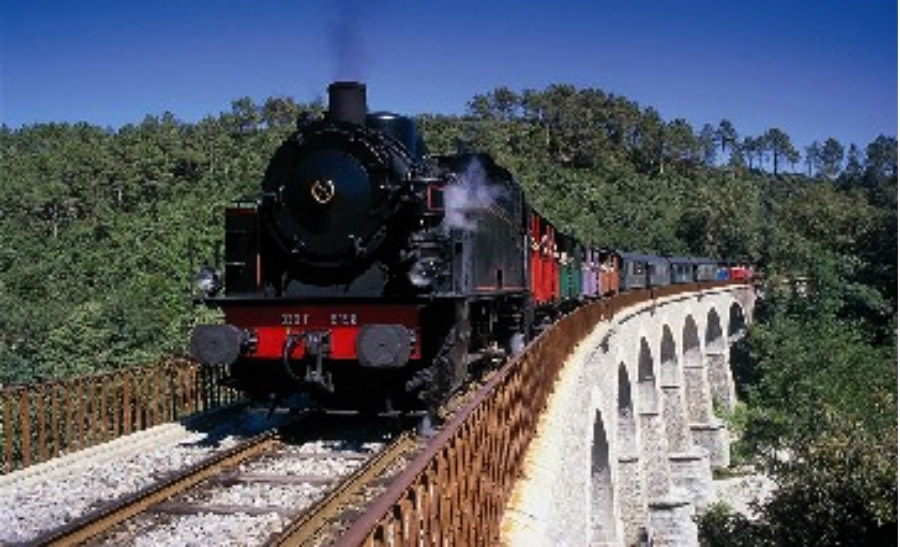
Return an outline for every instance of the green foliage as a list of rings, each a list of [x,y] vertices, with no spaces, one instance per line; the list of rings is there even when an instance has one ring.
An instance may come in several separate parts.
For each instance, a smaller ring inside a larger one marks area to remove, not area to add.
[[[789,456],[783,455],[776,468],[770,467],[769,472],[777,479],[778,489],[770,500],[756,506],[756,518],[751,520],[720,504],[709,509],[697,519],[702,545],[712,547],[730,545],[866,546],[873,545],[896,545],[897,537],[896,499],[897,495],[896,458],[897,435],[895,427],[880,438],[859,424],[848,424],[833,414],[823,418],[821,429],[828,432],[795,445]]]
[[[255,193],[260,176],[273,150],[288,133],[301,110],[317,110],[317,105],[301,106],[286,99],[270,99],[261,108],[246,98],[233,103],[231,112],[193,124],[182,123],[169,113],[147,117],[140,123],[113,131],[82,124],[43,124],[0,133],[0,359],[0,384],[99,371],[124,365],[150,362],[184,349],[187,333],[196,313],[187,297],[190,247],[204,251],[201,261],[212,262],[212,249],[221,245],[223,205],[235,197]]]
[[[756,547],[764,544],[760,539],[756,525],[745,517],[732,511],[726,504],[717,503],[709,507],[698,520],[698,531],[701,547]]]
[[[734,452],[751,456],[779,486],[774,497],[760,506],[758,520],[750,521],[739,515],[713,511],[700,518],[700,529],[706,545],[743,544],[768,545],[896,545],[897,454],[896,235],[896,179],[883,181],[878,195],[857,191],[860,179],[841,190],[826,182],[781,181],[771,194],[776,197],[772,209],[774,227],[766,259],[771,273],[747,340],[733,348],[739,389],[749,402],[740,419],[742,437]],[[780,273],[803,274],[803,290],[786,283]]]
[[[823,433],[794,444],[791,458],[778,464],[776,474],[779,485],[778,495],[764,506],[763,520],[769,527],[769,533],[781,544],[820,545],[888,545],[897,540],[896,498],[897,494],[896,422],[892,428],[875,429],[862,422],[850,422],[836,410],[818,417],[824,422],[819,426]],[[885,405],[894,407],[892,416],[896,417],[896,404],[883,401]]]
[[[748,404],[729,419],[744,435],[735,452],[761,463],[781,487],[754,522],[716,507],[699,521],[704,545],[823,545],[896,543],[897,393],[897,139],[880,135],[864,149],[851,145],[845,159],[844,145],[834,138],[805,147],[807,176],[784,173],[801,158],[787,134],[775,127],[760,136],[741,135],[727,118],[696,132],[684,119],[664,120],[655,109],[600,90],[555,84],[543,90],[516,91],[503,87],[474,97],[465,116],[422,114],[416,120],[433,154],[486,150],[518,177],[533,204],[558,227],[598,246],[651,252],[751,259],[767,277],[766,293],[746,341],[732,348],[739,391]],[[246,97],[234,100],[229,111],[188,125],[168,112],[112,131],[82,124],[44,124],[16,129],[0,127],[0,384],[96,371],[153,360],[184,348],[189,327],[213,314],[192,308],[186,296],[191,248],[202,250],[198,261],[212,262],[212,249],[222,244],[222,207],[232,199],[255,194],[270,154],[292,129],[298,115],[320,115],[322,103],[300,104],[289,98],[270,98],[261,105]],[[803,277],[802,294],[787,281]]]

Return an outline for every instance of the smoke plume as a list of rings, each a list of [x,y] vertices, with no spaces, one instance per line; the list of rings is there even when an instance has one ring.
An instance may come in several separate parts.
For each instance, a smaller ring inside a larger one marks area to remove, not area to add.
[[[462,172],[457,175],[457,182],[444,187],[444,225],[446,229],[455,228],[470,231],[477,229],[477,222],[476,213],[489,208],[500,200],[503,192],[502,186],[490,183],[484,167],[478,158],[473,158]]]
[[[357,81],[364,81],[364,66],[366,62],[366,51],[363,30],[367,3],[362,0],[341,0],[335,3],[336,16],[332,23],[329,34],[335,62],[335,69],[334,80]]]

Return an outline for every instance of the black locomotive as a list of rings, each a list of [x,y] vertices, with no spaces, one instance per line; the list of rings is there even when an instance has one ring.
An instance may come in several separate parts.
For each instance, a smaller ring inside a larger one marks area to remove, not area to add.
[[[235,204],[226,211],[224,294],[216,273],[207,270],[202,279],[206,293],[201,301],[223,309],[226,324],[197,326],[191,338],[191,352],[201,362],[231,364],[232,382],[255,397],[309,390],[341,406],[434,404],[462,381],[474,364],[499,357],[521,346],[531,322],[532,308],[527,276],[526,222],[529,212],[521,189],[508,172],[485,155],[467,154],[431,158],[411,119],[391,113],[368,113],[364,84],[340,81],[329,86],[329,108],[323,119],[299,121],[297,130],[277,149],[266,171],[259,196],[252,202]]]

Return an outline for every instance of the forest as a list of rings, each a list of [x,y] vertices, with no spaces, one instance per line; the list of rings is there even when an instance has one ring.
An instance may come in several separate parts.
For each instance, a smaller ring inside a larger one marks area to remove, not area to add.
[[[765,297],[746,339],[734,348],[742,406],[729,420],[742,434],[737,455],[764,468],[779,483],[778,495],[760,507],[760,518],[751,521],[720,508],[700,521],[705,545],[861,545],[897,541],[897,139],[881,135],[863,146],[833,138],[800,146],[778,127],[759,135],[743,135],[727,118],[695,129],[684,119],[664,120],[655,109],[601,90],[554,85],[542,90],[515,91],[503,86],[472,98],[464,115],[419,114],[415,118],[433,154],[486,150],[516,175],[534,205],[562,229],[606,248],[751,260],[763,275]],[[190,327],[207,311],[194,309],[188,296],[194,266],[214,262],[223,237],[223,208],[230,200],[254,195],[270,153],[293,128],[298,115],[321,115],[323,104],[276,96],[259,103],[247,97],[233,101],[229,110],[190,124],[167,112],[116,129],[60,122],[0,130],[0,386],[151,363],[185,350]],[[809,290],[797,292],[790,281],[801,277]]]

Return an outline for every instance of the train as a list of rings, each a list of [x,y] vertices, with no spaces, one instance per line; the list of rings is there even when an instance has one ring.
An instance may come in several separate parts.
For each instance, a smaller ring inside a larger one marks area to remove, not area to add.
[[[749,278],[753,268],[702,258],[656,256],[602,248],[582,242],[558,229],[534,208],[511,173],[485,153],[430,154],[412,118],[389,112],[368,112],[365,84],[342,80],[328,86],[328,107],[321,118],[301,117],[296,128],[275,151],[263,175],[259,194],[248,200],[237,200],[225,209],[224,267],[204,266],[196,276],[196,302],[222,311],[222,323],[196,325],[191,333],[190,352],[201,365],[228,365],[230,384],[254,399],[277,400],[301,391],[325,406],[390,410],[436,407],[475,373],[521,351],[532,336],[560,314],[593,299],[607,298],[623,292],[679,283]]]

